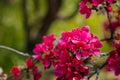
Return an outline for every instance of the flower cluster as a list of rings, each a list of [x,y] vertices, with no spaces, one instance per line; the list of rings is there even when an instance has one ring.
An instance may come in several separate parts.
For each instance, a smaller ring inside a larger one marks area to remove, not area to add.
[[[27,58],[26,62],[27,70],[30,70],[31,68],[32,72],[32,73],[34,80],[39,80],[40,79],[42,75],[41,74],[38,70],[38,67],[36,66],[34,66],[34,62],[33,62],[32,58]]]
[[[116,0],[84,0],[80,2],[80,12],[81,14],[85,14],[86,15],[86,19],[87,17],[88,19],[91,14],[92,9],[95,10],[97,10],[97,8],[99,5],[103,5],[109,13],[110,11],[111,13],[112,9],[110,5],[111,4],[115,3],[118,1]],[[89,4],[89,5],[88,6],[88,4]]]
[[[74,55],[75,55],[78,60],[82,59],[80,58],[82,57],[87,58],[92,55],[96,55],[100,54],[100,50],[99,50],[102,46],[102,45],[98,38],[91,33],[90,34],[89,27],[85,26],[84,27],[83,26],[81,30],[80,28],[74,29],[70,32],[64,32],[63,31],[62,36],[59,41],[58,46],[59,48],[59,46],[61,47],[65,47],[63,48],[69,51]]]
[[[32,75],[33,73],[34,80],[40,80],[40,79],[42,76],[40,72],[38,71],[38,67],[34,67],[33,70]]]
[[[22,70],[25,70],[27,72],[32,71],[32,73],[34,80],[39,80],[40,79],[42,75],[41,74],[38,70],[38,68],[39,67],[35,66],[34,65],[32,58],[27,58],[26,63],[26,67],[28,67]],[[12,70],[11,68],[11,73],[13,77],[14,78],[18,80],[22,80],[21,75],[22,75],[21,72],[22,72],[20,68],[16,66],[13,66]],[[30,69],[31,69],[31,70],[30,71]]]
[[[114,46],[116,49],[110,52],[110,55],[107,60],[108,66],[107,66],[109,70],[114,71],[114,72],[117,77],[120,73],[120,43],[115,42],[114,45]],[[117,40],[120,40],[119,38],[119,34],[117,37]]]
[[[86,66],[85,65],[83,61],[79,60],[78,60],[75,58],[69,57],[71,56],[66,56],[66,58],[59,61],[58,64],[56,64],[54,71],[54,73],[57,78],[57,80],[80,80],[84,78],[84,77],[88,75],[89,71],[89,68]]]
[[[111,50],[110,55],[107,62],[108,62],[108,69],[115,72],[115,74],[117,77],[120,73],[120,56],[119,56],[117,51],[115,50],[113,51],[112,52]]]
[[[26,72],[28,75],[32,76],[32,79],[37,80],[39,80],[42,76],[41,72],[39,72],[38,66],[34,65],[37,64],[34,62],[41,62],[44,66],[44,70],[49,69],[52,65],[54,70],[54,75],[56,76],[56,80],[87,80],[90,78],[88,77],[95,74],[95,73],[99,73],[99,69],[103,68],[107,61],[107,66],[108,70],[114,71],[116,76],[118,76],[120,73],[120,42],[118,43],[114,43],[114,47],[117,49],[111,51],[109,56],[106,62],[94,71],[90,73],[90,69],[91,71],[97,66],[90,68],[92,62],[93,64],[91,57],[96,55],[104,56],[104,54],[102,55],[103,54],[100,55],[100,49],[102,46],[101,41],[105,40],[108,41],[110,40],[111,42],[115,40],[120,40],[120,33],[117,34],[117,36],[114,36],[114,32],[115,33],[117,28],[120,27],[120,6],[117,5],[119,9],[116,9],[116,11],[113,10],[111,6],[111,4],[117,3],[117,0],[82,0],[79,5],[80,9],[80,13],[86,15],[86,18],[89,18],[92,13],[92,10],[96,10],[96,11],[100,10],[102,11],[103,10],[107,12],[107,17],[109,21],[109,23],[105,22],[104,25],[104,27],[105,31],[109,31],[112,33],[111,34],[110,38],[106,38],[100,41],[97,36],[94,36],[90,31],[88,26],[83,26],[82,28],[78,28],[74,29],[71,31],[62,32],[61,37],[58,39],[55,38],[54,34],[53,34],[46,36],[43,37],[43,43],[40,43],[36,44],[34,50],[33,48],[34,55],[26,59],[26,64],[25,68],[21,69],[19,67],[15,66],[11,69],[11,73],[13,78],[18,80],[22,80],[22,73]],[[112,12],[115,14],[114,19],[110,12]],[[98,78],[98,74],[97,75],[96,79]],[[88,63],[89,65],[89,66],[87,65]],[[105,35],[106,37],[106,32]]]
[[[86,76],[88,75],[89,71],[89,67],[88,67],[84,64],[84,60],[90,57],[91,56],[98,55],[100,54],[100,50],[99,50],[102,46],[102,45],[98,38],[91,33],[90,32],[89,27],[85,26],[80,29],[80,28],[75,29],[71,30],[73,31],[63,32],[61,38],[55,41],[55,38],[53,34],[48,36],[44,36],[43,38],[44,42],[41,44],[36,44],[36,45],[33,51],[35,54],[34,53],[34,58],[41,61],[45,68],[45,69],[50,67],[52,64],[54,68],[54,74],[56,75],[57,79],[58,80],[78,80],[82,79]]]
[[[18,78],[20,76],[21,72],[19,67],[15,66],[13,66],[12,70],[11,68],[11,73],[13,77],[14,78]]]
[[[36,44],[36,45],[33,51],[35,53],[34,58],[41,61],[44,66],[45,69],[50,67],[51,63],[51,61],[52,61],[54,56],[53,52],[54,44],[53,44],[55,40],[55,38],[53,34],[52,34],[48,36],[45,36],[43,37],[44,43],[40,44]]]

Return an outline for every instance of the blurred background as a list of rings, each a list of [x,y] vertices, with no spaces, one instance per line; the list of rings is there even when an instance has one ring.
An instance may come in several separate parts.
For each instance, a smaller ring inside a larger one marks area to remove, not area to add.
[[[30,54],[33,54],[32,50],[33,50],[35,44],[38,43],[42,42],[42,36],[47,35],[53,33],[57,36],[55,37],[60,37],[61,34],[60,33],[64,31],[72,30],[74,28],[80,27],[86,25],[90,26],[90,29],[93,34],[97,36],[101,39],[103,39],[104,33],[103,35],[103,30],[102,26],[104,21],[107,20],[105,14],[101,14],[98,12],[93,13],[89,19],[86,19],[84,15],[80,15],[79,12],[79,1],[81,0],[0,0],[0,45],[4,45],[18,50],[24,52],[26,52]],[[10,70],[13,65],[25,65],[24,60],[25,62],[26,57],[21,56],[15,53],[2,49],[0,49],[0,67],[3,69],[4,73],[10,73]],[[102,51],[105,52],[107,52],[111,50],[113,48],[110,46],[105,41],[104,43],[105,47],[103,47]],[[51,71],[48,71],[47,75],[51,76],[49,72]],[[43,80],[48,80],[44,78]]]

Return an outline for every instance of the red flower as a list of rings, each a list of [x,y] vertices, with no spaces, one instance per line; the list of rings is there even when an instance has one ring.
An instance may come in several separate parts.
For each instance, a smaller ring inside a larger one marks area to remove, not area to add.
[[[120,36],[115,36],[116,41],[117,40],[120,40]]]
[[[27,58],[26,62],[26,66],[29,68],[33,68],[34,66],[34,64],[31,58]]]
[[[86,6],[85,2],[81,2],[80,5],[80,13],[82,14],[86,14],[86,19],[87,17],[88,19],[91,14],[91,9],[87,6]]]
[[[106,2],[107,5],[106,6],[108,7],[108,11],[111,12],[112,10],[112,8],[108,6],[111,4],[113,4],[117,2],[117,0],[84,0],[80,2],[80,12],[81,14],[85,14],[87,19],[88,17],[89,19],[90,14],[91,16],[91,11],[94,10],[99,10],[99,6],[98,8],[99,4],[101,6],[105,4]]]
[[[108,66],[107,66],[109,70],[114,71],[114,73],[117,77],[120,73],[120,43],[114,43],[114,46],[116,49],[110,52],[110,55],[107,60]]]
[[[21,72],[19,67],[15,66],[13,66],[11,71],[11,75],[12,74],[14,78],[18,78],[20,76]]]
[[[34,80],[38,80],[42,77],[41,73],[38,72],[38,67],[34,67],[33,72],[33,74]]]
[[[117,0],[107,0],[107,1],[109,4],[116,3]]]
[[[39,59],[42,63],[43,64],[45,69],[51,68],[50,67],[52,64],[54,68],[54,74],[56,75],[57,79],[58,80],[78,80],[82,79],[86,76],[87,76],[89,72],[89,68],[85,65],[84,64],[83,60],[80,58],[84,58],[83,59],[90,57],[88,56],[96,55],[100,54],[100,49],[102,46],[102,45],[99,39],[90,32],[89,27],[85,26],[80,29],[81,28],[74,29],[71,31],[64,32],[61,34],[61,38],[59,38],[55,43],[55,39],[53,35],[45,36],[44,37],[44,42],[45,43],[39,44],[34,48],[35,57],[36,55],[38,60]],[[40,72],[39,74],[36,67],[33,71],[34,79],[36,80],[36,78],[40,78]],[[44,44],[44,47],[43,45]]]
[[[108,58],[108,62],[107,60],[108,64],[108,69],[112,71],[114,71],[114,73],[117,77],[120,73],[120,56],[119,56],[117,51],[115,50],[114,50],[110,52],[110,56]]]
[[[83,29],[77,28],[78,29],[73,29],[73,30],[68,32],[64,32],[62,33],[62,37],[60,39],[58,44],[60,44],[57,46],[59,49],[59,46],[62,48],[66,49],[67,50],[71,51],[71,52],[76,54],[76,57],[79,61],[81,57],[81,56],[86,58],[92,55],[96,55],[100,54],[100,50],[99,50],[102,46],[102,45],[99,39],[91,33],[90,32],[89,27],[85,26],[83,27],[81,28]],[[61,52],[61,51],[62,50],[58,51]]]
[[[109,12],[113,12],[113,10],[111,6],[107,6],[108,13]]]
[[[65,61],[64,59],[63,61],[61,60],[55,67],[54,74],[56,75],[57,79],[58,80],[81,80],[83,77],[88,75],[89,71],[88,67],[84,65],[85,64],[81,61],[74,58],[70,58]]]
[[[40,44],[36,44],[35,49],[34,47],[33,51],[35,54],[33,57],[38,60],[41,60],[42,64],[43,64],[45,69],[50,67],[50,60],[52,60],[53,55],[53,51],[55,38],[53,34],[46,36],[43,37],[44,43]]]

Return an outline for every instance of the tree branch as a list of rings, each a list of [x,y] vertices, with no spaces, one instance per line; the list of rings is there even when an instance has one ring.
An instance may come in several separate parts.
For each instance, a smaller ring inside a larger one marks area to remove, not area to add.
[[[46,18],[44,18],[42,23],[43,23],[40,29],[36,38],[37,42],[38,42],[42,41],[42,37],[46,34],[50,27],[52,23],[56,18],[56,14],[57,15],[62,4],[62,0],[47,0],[48,4],[48,11],[45,17]]]
[[[29,57],[30,55],[26,53],[21,52],[12,48],[6,46],[0,45],[0,48],[8,50],[16,53],[23,56]]]
[[[98,80],[99,76],[99,72],[100,72],[99,68],[97,68],[96,77],[96,79],[94,80]]]
[[[58,15],[58,17],[56,18],[61,19],[68,20],[72,18],[78,13],[79,7],[78,5],[77,8],[72,12],[73,13],[66,17],[63,17]]]
[[[89,80],[93,75],[97,74],[96,75],[96,80],[98,80],[99,74],[101,69],[102,69],[106,66],[107,62],[106,60],[102,65],[97,68],[95,68],[97,69],[93,71],[88,77]],[[101,52],[100,57],[107,56],[110,54],[108,53],[102,53]]]
[[[108,41],[114,39],[114,36],[113,38],[108,38],[102,39],[99,41]]]
[[[98,72],[98,68],[99,70],[99,71],[104,68],[107,63],[106,61],[105,63],[104,63],[93,72],[88,76],[88,80],[89,79],[95,74]]]
[[[39,9],[39,0],[33,0],[34,6],[34,10],[36,13]]]
[[[31,43],[30,39],[31,41],[30,36],[30,29],[28,23],[28,18],[27,5],[27,0],[22,0],[21,3],[21,8],[23,20],[23,25],[25,33],[26,41],[26,49],[27,51],[31,51],[30,48],[31,50],[30,46],[31,48]]]
[[[113,39],[113,33],[112,24],[109,13],[106,7],[105,8],[107,15],[107,16],[109,23],[110,32],[111,34],[110,39]]]

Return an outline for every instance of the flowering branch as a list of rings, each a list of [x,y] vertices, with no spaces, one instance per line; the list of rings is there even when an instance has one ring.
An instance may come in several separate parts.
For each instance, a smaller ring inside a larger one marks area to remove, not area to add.
[[[2,45],[0,45],[0,48],[8,50],[16,53],[23,56],[29,57],[30,55],[26,53],[21,52],[12,48]]]
[[[24,56],[28,57],[26,60],[26,65],[25,69],[21,69],[17,66],[13,66],[12,70],[11,68],[11,74],[9,78],[8,76],[8,80],[12,75],[12,78],[18,79],[18,80],[23,78],[23,73],[27,73],[26,74],[30,76],[31,75],[33,76],[34,80],[38,80],[40,79],[42,75],[37,66],[36,63],[39,62],[44,65],[44,70],[49,69],[52,65],[54,69],[54,75],[56,76],[56,80],[80,80],[87,77],[85,76],[87,76],[88,80],[95,74],[96,74],[96,79],[94,80],[98,80],[100,71],[107,65],[108,69],[114,71],[116,76],[118,76],[120,73],[119,71],[120,67],[120,53],[119,55],[120,49],[120,43],[114,43],[113,45],[116,49],[110,52],[106,53],[102,53],[100,52],[100,48],[102,48],[102,44],[101,41],[118,40],[120,40],[120,34],[114,37],[113,35],[114,31],[113,29],[114,25],[112,24],[111,19],[109,12],[112,12],[110,4],[116,3],[117,2],[112,0],[100,1],[94,1],[85,0],[87,1],[82,0],[82,1],[80,4],[80,12],[81,14],[85,14],[88,19],[91,14],[93,9],[95,10],[99,10],[99,4],[103,4],[101,5],[105,8],[107,17],[109,22],[110,37],[105,39],[99,40],[97,36],[93,35],[90,31],[88,26],[84,26],[80,29],[81,28],[74,29],[71,31],[63,32],[58,40],[55,38],[54,34],[52,34],[48,36],[44,36],[43,39],[43,43],[39,44],[41,43],[36,44],[34,49],[33,50],[34,54],[31,56],[22,52],[16,50],[12,48],[7,47],[2,45],[0,45],[0,48],[6,49],[21,55]],[[91,57],[95,57],[93,56],[98,56],[99,58],[105,56],[110,56],[102,63],[103,64],[98,66],[91,63],[94,63],[91,58]],[[87,3],[89,3],[93,5],[94,6],[88,6]],[[32,77],[28,77],[26,78],[30,78]],[[25,71],[25,72],[22,71],[26,70]],[[57,40],[57,44],[56,42]]]

